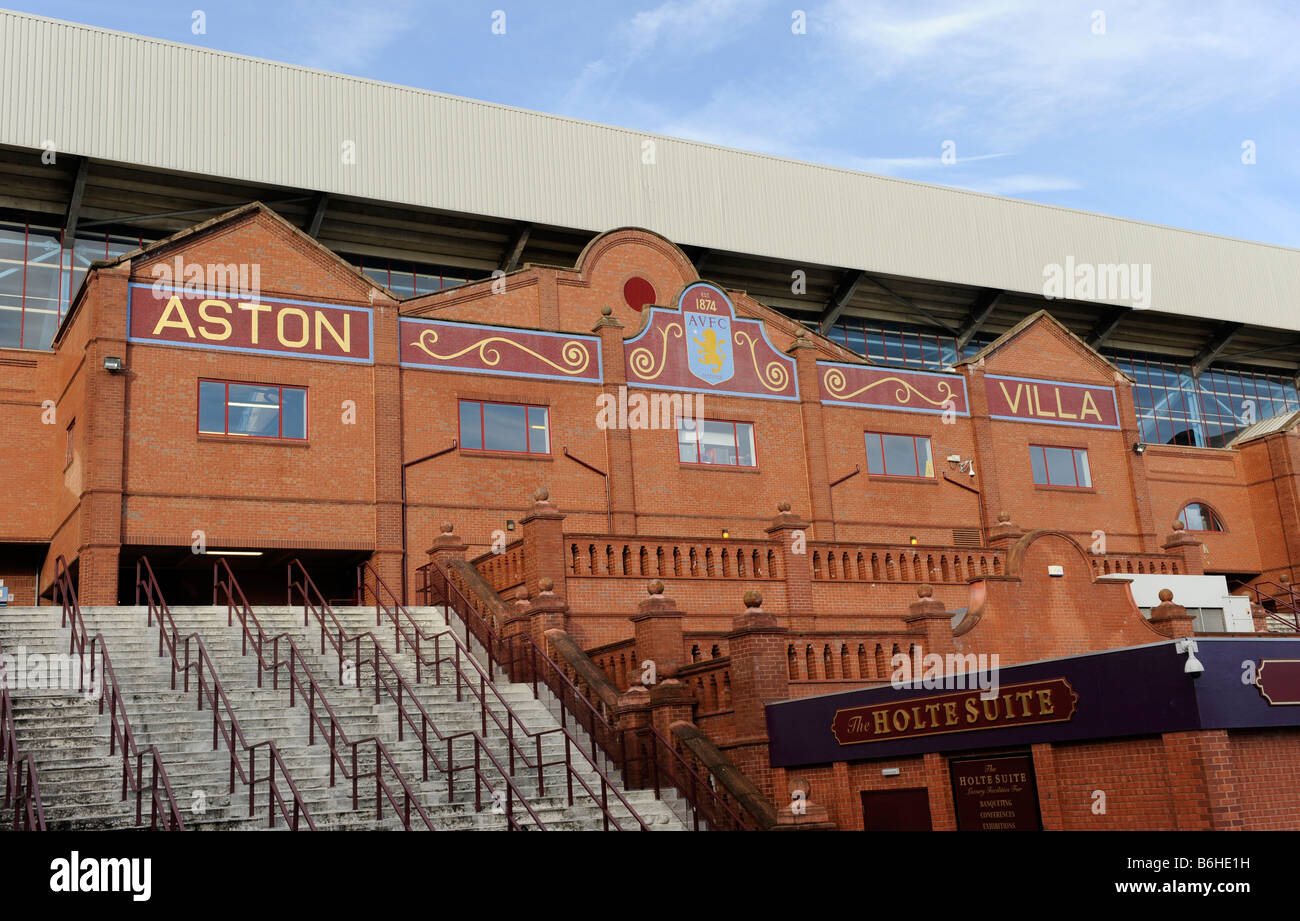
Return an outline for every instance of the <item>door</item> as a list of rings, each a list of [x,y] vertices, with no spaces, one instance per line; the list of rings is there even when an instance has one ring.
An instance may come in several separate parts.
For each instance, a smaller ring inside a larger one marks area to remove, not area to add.
[[[932,831],[928,788],[909,788],[896,790],[861,791],[864,831]]]

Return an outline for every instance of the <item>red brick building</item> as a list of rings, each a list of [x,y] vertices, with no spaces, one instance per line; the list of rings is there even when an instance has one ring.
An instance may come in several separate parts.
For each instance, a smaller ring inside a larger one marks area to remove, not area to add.
[[[211,554],[227,554],[256,602],[282,599],[284,562],[300,557],[332,598],[353,593],[353,565],[366,559],[413,603],[427,584],[429,552],[460,578],[493,628],[580,650],[573,673],[621,719],[645,718],[691,742],[696,758],[731,760],[753,786],[730,794],[783,806],[788,770],[771,759],[767,703],[889,683],[895,654],[997,654],[1004,665],[1145,646],[1202,632],[1263,633],[1296,617],[1289,586],[1299,562],[1300,440],[1294,416],[1257,423],[1225,449],[1143,444],[1131,378],[1042,310],[942,373],[878,366],[744,294],[708,282],[674,243],[641,229],[600,234],[569,267],[533,264],[452,290],[401,299],[262,205],[249,205],[92,268],[46,352],[5,352],[5,514],[0,523],[0,573],[18,605],[47,596],[57,558],[70,561],[85,605],[129,601],[137,558],[147,555],[174,602],[204,600],[211,587]],[[1238,730],[1154,723],[1134,739],[1032,743],[1044,828],[1087,825],[1077,803],[1052,807],[1051,797],[1088,781],[1079,764],[1100,757],[1113,784],[1143,784],[1151,764],[1169,774],[1115,825],[1138,828],[1174,822],[1185,796],[1212,797],[1221,755],[1257,781],[1297,750],[1295,729],[1263,722]],[[954,827],[947,768],[938,750],[864,762],[859,748],[808,775],[823,817],[843,827],[862,827],[857,792],[877,788],[875,768],[901,767],[909,789],[925,788],[934,827]],[[1258,585],[1253,611],[1229,600],[1197,620],[1176,604],[1147,602],[1115,574],[1179,579],[1221,573],[1239,595]],[[1261,825],[1258,786],[1234,787],[1240,808],[1206,826]],[[646,601],[651,579],[667,586]]]

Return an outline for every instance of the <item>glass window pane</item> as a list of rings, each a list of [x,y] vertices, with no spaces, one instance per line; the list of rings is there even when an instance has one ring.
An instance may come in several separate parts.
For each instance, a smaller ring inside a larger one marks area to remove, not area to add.
[[[307,435],[307,393],[304,388],[282,388],[281,398],[282,404],[282,437],[287,438],[305,439]]]
[[[918,476],[916,451],[913,438],[907,436],[889,435],[883,435],[883,443],[886,472],[890,475],[901,476]]]
[[[700,435],[700,459],[702,463],[736,465],[735,435],[733,423],[704,420]]]
[[[1074,452],[1070,449],[1065,448],[1045,447],[1043,451],[1046,459],[1048,483],[1052,485],[1065,486],[1076,486],[1077,482],[1075,473]]]
[[[484,449],[488,450],[527,453],[525,406],[483,403],[483,433]]]
[[[1074,452],[1076,474],[1078,478],[1078,485],[1082,487],[1091,487],[1091,480],[1087,454],[1086,450],[1080,449],[1076,449]]]
[[[695,420],[690,418],[681,418],[678,422],[679,461],[686,463],[698,463],[698,451],[696,425]]]
[[[228,410],[229,434],[263,437],[279,437],[279,388],[232,383],[228,387],[229,411]]]
[[[543,407],[529,407],[527,411],[529,430],[528,434],[530,452],[544,454],[549,453],[549,437],[548,410]]]
[[[755,466],[755,460],[753,426],[747,423],[736,423],[736,432],[740,466]]]
[[[465,449],[477,450],[482,449],[481,413],[481,404],[473,401],[460,401],[460,446]]]
[[[875,433],[866,433],[866,449],[869,473],[879,475],[885,473],[881,441],[881,436]]]
[[[33,349],[45,349],[50,347],[59,321],[59,316],[54,302],[50,301],[43,302],[34,308],[31,297],[28,302],[24,317],[22,339],[24,348]]]
[[[199,410],[198,431],[204,433],[225,434],[225,383],[201,381],[199,385]]]
[[[933,477],[933,472],[930,442],[929,438],[916,438],[915,443],[916,451],[920,466],[920,475],[926,477]]]
[[[1044,459],[1044,449],[1036,446],[1030,447],[1032,474],[1034,483],[1039,484],[1048,484],[1046,465]]]
[[[847,347],[857,353],[865,355],[866,350],[864,332],[862,328],[856,324],[846,327]]]

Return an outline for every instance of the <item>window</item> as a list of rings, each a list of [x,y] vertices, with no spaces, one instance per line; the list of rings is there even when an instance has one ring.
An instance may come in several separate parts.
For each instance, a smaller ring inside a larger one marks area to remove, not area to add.
[[[752,467],[756,466],[753,427],[751,423],[713,420],[697,420],[690,418],[678,418],[679,459],[682,463]]]
[[[544,407],[502,403],[462,400],[459,405],[460,419],[460,448],[467,450],[481,450],[525,454],[549,454],[549,410]]]
[[[1034,483],[1041,485],[1085,488],[1092,487],[1087,451],[1083,449],[1030,445],[1030,452]]]
[[[75,418],[68,425],[66,431],[65,456],[65,468],[73,462],[74,453]]]
[[[1190,531],[1211,531],[1220,532],[1226,530],[1217,514],[1209,506],[1199,503],[1190,503],[1184,507],[1179,516],[1186,529]]]
[[[867,432],[865,438],[869,474],[905,477],[933,477],[930,439],[926,437]]]
[[[305,440],[307,436],[307,390],[302,388],[205,380],[199,380],[198,432],[202,434]]]

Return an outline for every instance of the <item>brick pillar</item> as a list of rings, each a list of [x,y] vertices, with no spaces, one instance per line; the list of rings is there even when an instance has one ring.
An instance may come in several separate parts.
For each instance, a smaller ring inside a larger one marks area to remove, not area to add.
[[[624,777],[628,788],[643,788],[651,786],[653,774],[649,758],[642,755],[654,749],[646,743],[649,729],[653,724],[653,708],[650,691],[637,683],[620,694],[614,714],[614,726],[622,733],[626,762],[624,769]]]
[[[84,380],[84,410],[76,421],[85,450],[85,471],[78,515],[78,594],[81,605],[115,605],[118,601],[118,568],[126,497],[123,492],[124,441],[127,392],[133,373],[132,353],[125,339],[124,305],[129,301],[130,262],[101,271],[98,297],[84,306],[91,309],[82,376]],[[114,373],[104,369],[104,360],[108,355],[125,359],[126,370]],[[191,527],[205,528],[203,521],[195,520]]]
[[[1141,433],[1138,424],[1138,416],[1133,400],[1131,384],[1125,375],[1116,370],[1114,377],[1120,423],[1126,449],[1124,453],[1129,474],[1137,522],[1139,527],[1142,552],[1156,552],[1158,535],[1150,499],[1151,494],[1145,466],[1145,454],[1140,456],[1132,450],[1133,445],[1141,441]]]
[[[933,587],[928,584],[922,584],[917,588],[918,601],[909,604],[909,611],[902,619],[915,632],[923,635],[922,648],[923,653],[933,653],[943,656],[957,652],[952,629],[952,616],[943,604],[933,598]]]
[[[1054,831],[1065,830],[1059,794],[1059,781],[1053,747],[1050,743],[1031,745],[1031,751],[1043,831]]]
[[[608,458],[608,484],[611,527],[614,533],[624,535],[637,534],[634,469],[632,457],[631,434],[627,427],[617,423],[605,429]],[[600,337],[601,358],[604,374],[603,395],[609,397],[616,407],[626,400],[626,371],[623,326],[612,314],[612,309],[607,305],[601,308],[602,317],[591,330]]]
[[[763,611],[761,592],[751,589],[744,594],[745,611],[733,619],[733,630],[727,634],[731,664],[734,738],[728,747],[730,757],[761,791],[779,807],[782,803],[775,801],[769,754],[765,704],[789,698],[787,655],[788,630],[778,625],[775,617]]]
[[[976,476],[983,513],[980,519],[984,522],[994,521],[994,516],[1002,509],[1002,503],[997,473],[997,455],[993,440],[984,375],[984,362],[981,358],[977,363],[966,367],[968,397],[970,404],[970,417],[974,441],[974,456]]]
[[[527,611],[528,625],[533,641],[541,648],[550,654],[550,648],[546,636],[546,631],[553,629],[567,630],[568,605],[564,598],[553,591],[554,586],[550,577],[543,577],[538,580],[538,592],[530,601]]]
[[[373,444],[375,548],[370,561],[375,570],[393,592],[405,602],[411,599],[402,597],[406,582],[402,567],[411,565],[407,559],[410,535],[402,533],[403,520],[402,470],[403,456],[402,382],[399,361],[400,338],[398,332],[399,313],[396,302],[376,292],[372,304],[374,353],[373,378]]]
[[[804,330],[800,329],[787,351],[795,359],[803,427],[805,456],[807,460],[810,515],[815,534],[821,539],[835,540],[833,508],[827,459],[824,414],[821,402],[821,389],[816,362],[821,352]]]
[[[1219,730],[1196,732],[1203,767],[1211,830],[1245,830],[1245,823],[1241,813],[1241,799],[1237,785],[1237,777],[1231,755],[1231,744],[1228,730]]]
[[[814,615],[812,599],[812,575],[810,555],[807,551],[807,522],[790,511],[791,506],[787,500],[778,503],[778,514],[766,531],[779,546],[787,590],[787,609],[790,616],[810,616]]]
[[[429,558],[445,570],[450,570],[450,565],[453,560],[464,560],[468,546],[454,531],[454,525],[449,521],[444,521],[441,525],[441,533],[434,541],[428,552]]]
[[[564,516],[549,499],[549,491],[543,488],[536,491],[534,503],[522,520],[521,527],[525,545],[524,568],[525,585],[534,598],[541,591],[540,583],[543,578],[550,580],[553,591],[562,598],[567,597],[566,584],[567,565],[565,559],[565,545],[563,533]]]
[[[1163,788],[1173,820],[1173,829],[1181,831],[1204,831],[1212,829],[1204,762],[1198,732],[1163,733],[1161,737],[1165,775]]]
[[[787,791],[784,801],[776,801],[776,824],[771,831],[816,831],[837,830],[835,823],[831,821],[828,809],[823,803],[813,798],[814,786],[804,774],[796,773],[787,778],[784,771],[777,770],[773,772],[772,782],[775,789]]]
[[[1204,575],[1204,556],[1202,542],[1187,532],[1182,521],[1178,520],[1173,523],[1172,532],[1161,545],[1165,552],[1182,556],[1184,575]]]
[[[1263,606],[1253,601],[1251,607],[1251,614],[1255,633],[1270,633],[1268,625],[1268,612]]]
[[[1018,541],[1026,532],[1013,522],[1010,513],[1004,510],[997,517],[997,522],[989,528],[987,536],[987,546],[1003,549],[1008,549]]]
[[[672,599],[664,595],[664,582],[656,578],[648,583],[649,597],[638,604],[638,613],[629,619],[634,623],[637,674],[641,675],[640,662],[648,660],[654,663],[654,673],[657,681],[676,677],[685,660],[682,620],[684,616]]]
[[[1165,635],[1175,639],[1194,636],[1194,617],[1188,614],[1184,606],[1173,603],[1173,593],[1169,588],[1160,589],[1158,596],[1161,603],[1151,610],[1150,622],[1152,627]]]

